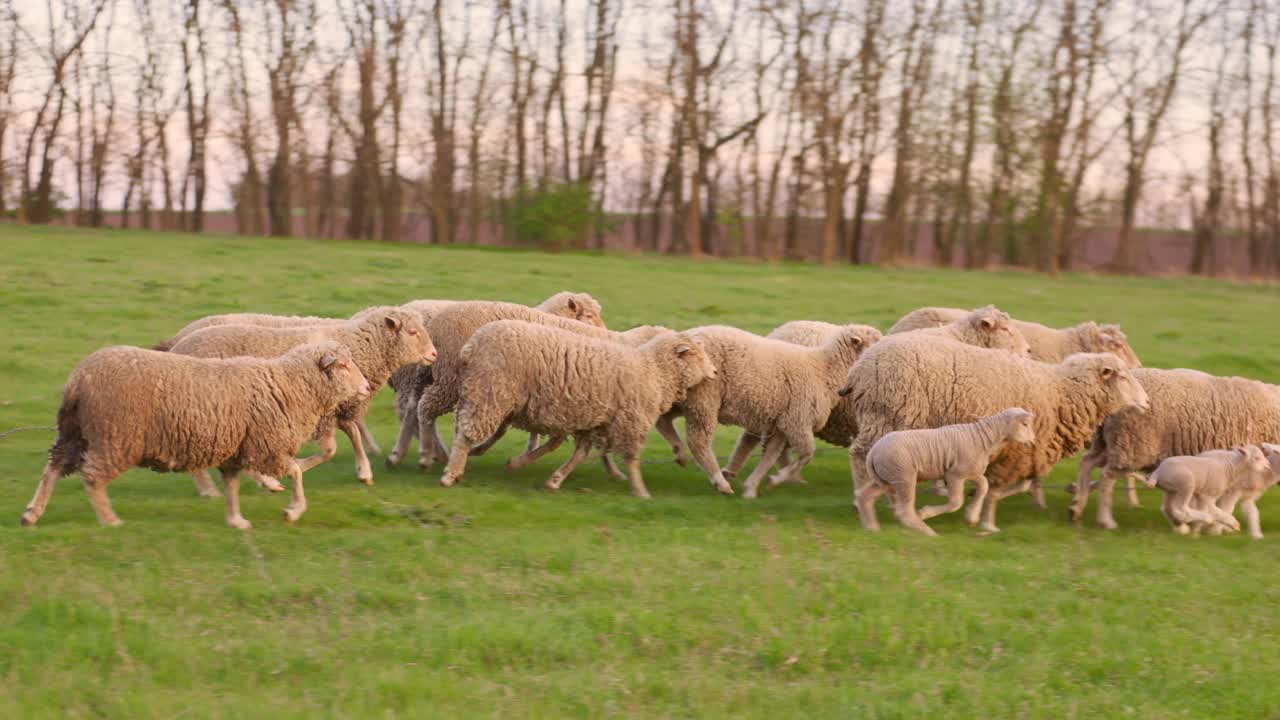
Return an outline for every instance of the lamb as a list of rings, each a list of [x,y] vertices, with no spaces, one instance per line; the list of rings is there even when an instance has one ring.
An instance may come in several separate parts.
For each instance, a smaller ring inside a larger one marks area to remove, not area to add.
[[[1218,501],[1217,506],[1229,515],[1233,514],[1238,503],[1246,520],[1249,536],[1254,539],[1263,539],[1263,534],[1261,530],[1259,513],[1256,502],[1263,494],[1280,480],[1280,445],[1264,443],[1260,446],[1269,463],[1269,471],[1265,473],[1251,474],[1247,480],[1236,485]],[[1215,534],[1219,526],[1215,526],[1209,531]]]
[[[457,302],[435,316],[428,328],[439,352],[439,358],[431,369],[430,385],[426,383],[420,372],[419,385],[420,398],[417,408],[420,449],[419,465],[424,468],[447,458],[448,454],[436,428],[436,418],[453,410],[459,399],[459,352],[477,329],[491,322],[510,319],[554,327],[584,336],[636,346],[667,329],[654,326],[643,326],[623,332],[605,330],[513,303],[483,301]],[[387,459],[389,465],[399,460],[400,455],[395,450]]]
[[[219,467],[226,486],[226,524],[245,530],[251,525],[239,512],[239,472],[246,470],[293,479],[293,498],[283,513],[287,523],[296,522],[307,508],[302,479],[303,470],[293,457],[324,416],[332,415],[339,405],[369,396],[372,388],[356,366],[349,351],[333,341],[303,344],[276,358],[203,359],[125,346],[111,347],[97,351],[80,363],[67,380],[57,418],[58,434],[32,500],[21,517],[21,525],[34,526],[45,511],[57,479],[80,471],[91,503],[102,526],[121,525],[106,493],[108,483],[127,469],[137,466],[163,472],[200,470],[209,466]]]
[[[961,318],[948,324],[947,328],[930,331],[932,336],[943,336],[980,347],[1005,349],[1015,353],[1025,353],[1027,345],[1025,339],[1011,328],[1008,315],[990,305],[964,314]],[[777,328],[766,337],[807,346],[818,346],[842,327],[830,323],[811,321],[791,321]],[[832,411],[826,425],[815,435],[838,447],[848,447],[856,434],[850,402],[842,399]],[[762,438],[745,431],[740,437],[724,471],[725,477],[732,480]],[[791,478],[793,482],[804,482],[796,473]],[[785,450],[782,458],[783,464],[790,463]]]
[[[672,422],[677,415],[685,416],[685,437],[692,456],[720,492],[732,494],[732,485],[726,480],[710,446],[717,422],[736,424],[758,437],[768,436],[760,463],[743,484],[743,498],[756,498],[760,482],[788,445],[797,455],[771,481],[771,486],[787,482],[810,461],[815,451],[814,433],[822,429],[840,398],[835,394],[845,382],[849,368],[857,361],[861,353],[880,339],[879,331],[864,325],[846,325],[817,347],[806,347],[763,337],[728,326],[705,326],[687,332],[703,346],[719,371],[717,378],[691,389],[687,398],[664,416],[657,426],[665,437],[678,441]]]
[[[1165,494],[1161,509],[1177,534],[1189,534],[1192,524],[1197,535],[1201,527],[1222,526],[1239,532],[1239,523],[1230,512],[1219,506],[1219,501],[1229,494],[1238,494],[1246,486],[1252,488],[1265,487],[1264,483],[1271,482],[1271,466],[1260,448],[1250,444],[1227,450],[1213,450],[1193,456],[1175,456],[1164,459],[1146,481],[1147,487],[1159,487]]]
[[[976,491],[971,507],[974,511],[980,508],[990,486],[985,474],[992,459],[1012,443],[1030,444],[1036,441],[1032,414],[1020,408],[1010,408],[971,423],[957,424],[937,428],[890,432],[879,439],[867,454],[866,465],[870,482],[879,484],[891,492],[897,517],[904,526],[930,536],[937,535],[924,521],[936,515],[952,512],[962,507],[965,480],[973,479],[976,483]],[[946,504],[926,507],[917,515],[915,511],[915,486],[919,480],[945,480],[950,497]],[[972,512],[967,520],[970,525],[977,524],[976,513]]]
[[[1086,352],[1109,352],[1124,361],[1129,368],[1141,367],[1141,362],[1129,344],[1125,335],[1117,325],[1099,325],[1093,322],[1086,322],[1071,328],[1055,329],[1036,323],[1012,319],[1012,325],[1028,340],[1031,358],[1045,362],[1058,363],[1073,353]],[[926,307],[912,311],[897,321],[889,331],[890,335],[918,329],[940,327],[963,317],[968,311],[951,308]]]
[[[639,467],[639,456],[649,430],[660,415],[685,398],[689,390],[717,377],[717,368],[689,333],[664,332],[636,348],[555,327],[504,319],[480,327],[458,353],[456,384],[459,390],[452,450],[440,484],[447,487],[461,480],[471,448],[507,424],[553,436],[574,436],[575,450],[571,458],[551,475],[546,487],[555,491],[594,444],[623,456],[634,496],[649,498]]]
[[[1132,373],[1151,398],[1151,411],[1141,415],[1120,414],[1107,418],[1094,435],[1089,452],[1082,458],[1074,489],[1071,517],[1078,522],[1086,509],[1091,488],[1090,477],[1095,468],[1102,468],[1097,487],[1099,492],[1096,521],[1102,528],[1113,529],[1117,527],[1112,511],[1112,497],[1116,478],[1124,476],[1132,483],[1139,472],[1151,470],[1167,457],[1198,454],[1213,449],[1276,441],[1280,436],[1280,387],[1241,377],[1220,377],[1189,369],[1137,369]],[[1129,501],[1136,505],[1136,496]]]
[[[892,336],[872,347],[853,369],[843,393],[851,397],[858,434],[850,448],[850,462],[855,488],[855,503],[864,527],[878,530],[873,502],[885,489],[864,478],[866,454],[876,441],[889,432],[972,421],[1015,405],[1033,413],[1037,440],[1034,448],[1008,447],[991,463],[987,475],[991,486],[982,507],[981,529],[996,533],[995,510],[1000,498],[1029,489],[1031,479],[1044,477],[1059,460],[1078,451],[1105,417],[1131,407],[1145,409],[1149,404],[1147,393],[1118,358],[1109,354],[1075,354],[1055,366],[1007,353],[909,333],[891,342]]]
[[[368,308],[347,322],[317,326],[272,328],[242,325],[215,326],[191,334],[173,346],[170,353],[222,358],[241,356],[272,357],[298,345],[322,339],[335,341],[350,349],[356,364],[375,389],[380,388],[395,370],[406,365],[434,363],[437,353],[418,315],[394,306]],[[316,437],[320,442],[322,453],[298,461],[304,471],[331,459],[336,452],[335,425],[349,436],[355,456],[357,480],[372,486],[374,476],[355,423],[367,412],[369,398],[362,398],[343,403],[334,415],[316,428]]]
[[[416,410],[420,395],[419,388],[429,383],[430,369],[410,366],[396,371],[387,382],[395,394],[395,410],[401,425],[396,444],[386,461],[388,468],[397,465],[408,450],[412,440],[419,433]],[[535,309],[554,315],[575,320],[594,327],[605,328],[600,303],[589,294],[561,291],[544,300]],[[424,326],[429,327],[434,316],[456,302],[448,300],[419,300],[406,303],[403,307],[420,313]],[[530,438],[530,449],[536,444],[536,438]],[[419,373],[424,374],[420,381]]]

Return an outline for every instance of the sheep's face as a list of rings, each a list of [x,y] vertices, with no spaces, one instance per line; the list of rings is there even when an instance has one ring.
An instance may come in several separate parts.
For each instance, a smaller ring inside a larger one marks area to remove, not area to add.
[[[355,364],[345,347],[323,353],[317,361],[318,366],[332,386],[340,402],[367,398],[372,392],[371,385]]]
[[[855,366],[849,368],[846,378],[846,381],[842,388],[837,391],[837,394],[841,397],[847,397],[853,390]]]
[[[383,330],[393,351],[397,367],[416,364],[429,365],[437,359],[437,351],[425,328],[419,315],[415,313],[402,311],[390,311],[381,318]]]
[[[1007,350],[1021,356],[1030,356],[1030,345],[1026,339],[1012,324],[1011,317],[991,306],[974,311],[970,316],[968,321],[981,346],[993,349]]]
[[[1260,480],[1266,480],[1271,473],[1271,465],[1261,449],[1257,445],[1247,444],[1234,449],[1237,462],[1243,464],[1246,470]]]
[[[1097,327],[1087,343],[1092,347],[1086,348],[1090,352],[1102,352],[1109,353],[1120,359],[1126,368],[1140,368],[1142,364],[1135,352],[1129,344],[1125,335],[1117,325],[1105,325]]]
[[[1150,407],[1150,400],[1146,391],[1129,370],[1122,367],[1118,358],[1110,357],[1097,368],[1101,382],[1108,392],[1109,397],[1113,400],[1114,411],[1130,408],[1135,408],[1143,412],[1147,411]]]
[[[833,341],[839,346],[838,356],[851,364],[857,360],[869,347],[880,340],[882,336],[879,330],[869,326],[861,325],[848,325],[841,329]]]
[[[567,298],[566,305],[567,316],[579,322],[604,329],[606,326],[601,316],[601,308],[599,304],[592,296],[584,294]]]
[[[690,388],[706,380],[715,380],[718,375],[717,369],[703,347],[692,339],[686,336],[682,336],[672,343],[672,349],[677,363],[680,368],[684,387]]]
[[[1280,478],[1280,445],[1268,443],[1262,443],[1261,448],[1269,463],[1271,471],[1271,474],[1268,479],[1267,485],[1275,484]]]
[[[1009,435],[1009,440],[1016,443],[1029,444],[1033,444],[1036,439],[1034,424],[1034,417],[1031,412],[1023,410],[1016,417],[1011,431]]]

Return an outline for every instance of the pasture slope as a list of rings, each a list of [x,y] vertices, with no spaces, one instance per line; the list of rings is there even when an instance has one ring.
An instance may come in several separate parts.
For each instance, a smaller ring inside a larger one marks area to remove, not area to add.
[[[243,501],[252,532],[226,529],[220,502],[197,499],[187,477],[132,470],[110,488],[123,528],[99,529],[76,477],[62,481],[38,530],[17,527],[53,434],[25,431],[0,440],[0,717],[826,717],[1263,718],[1280,714],[1280,494],[1262,502],[1265,542],[1236,536],[1193,540],[1172,535],[1147,491],[1144,509],[1120,508],[1117,533],[1066,523],[1067,494],[1054,487],[1047,514],[1020,497],[1003,503],[1000,536],[976,538],[955,513],[934,522],[942,537],[932,541],[900,530],[881,505],[884,533],[862,532],[852,514],[846,457],[826,448],[806,474],[810,485],[769,491],[755,503],[716,495],[698,471],[656,461],[644,468],[654,501],[636,501],[594,462],[584,464],[557,495],[538,490],[555,457],[507,477],[500,465],[524,439],[520,432],[469,466],[465,484],[445,491],[413,464],[388,472],[375,457],[376,488],[357,485],[344,439],[337,460],[307,474],[309,512],[292,530],[279,520],[284,498],[248,488]],[[688,262],[680,258],[598,256],[3,226],[0,237],[0,428],[52,424],[64,377],[83,355],[114,342],[149,345],[202,314],[238,310],[345,315],[364,306],[420,298],[503,298],[530,303],[563,288],[590,291],[602,300],[609,325],[729,323],[760,332],[797,317],[888,325],[903,312],[924,304],[971,306],[993,302],[1017,316],[1060,325],[1091,318],[1121,322],[1145,363],[1280,380],[1280,289],[1193,280],[1039,275]],[[385,448],[391,444],[395,418],[387,395],[377,399],[370,423]],[[1074,474],[1075,461],[1062,464],[1048,482],[1060,487]],[[736,431],[721,428],[716,451],[725,457]],[[648,459],[669,457],[654,435]]]

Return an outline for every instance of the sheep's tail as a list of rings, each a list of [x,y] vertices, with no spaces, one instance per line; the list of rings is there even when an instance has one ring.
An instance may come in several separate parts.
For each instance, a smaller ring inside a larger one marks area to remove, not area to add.
[[[87,448],[87,443],[83,435],[78,414],[79,397],[74,377],[64,391],[63,399],[57,414],[57,438],[49,451],[49,464],[60,467],[65,475],[74,472],[79,468],[84,453]]]
[[[154,345],[151,349],[158,351],[167,352],[176,344],[172,338],[160,342]]]
[[[1158,469],[1150,473],[1141,479],[1147,488],[1155,488],[1158,484],[1158,476],[1159,474]]]

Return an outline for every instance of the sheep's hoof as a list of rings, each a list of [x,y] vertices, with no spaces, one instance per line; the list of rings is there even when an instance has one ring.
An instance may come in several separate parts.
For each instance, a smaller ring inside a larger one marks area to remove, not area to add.
[[[303,511],[286,508],[283,513],[286,525],[290,526],[294,525],[303,513]]]
[[[1255,534],[1250,534],[1250,538],[1254,540],[1260,540],[1264,539],[1264,537],[1262,533],[1259,533]]]
[[[1118,524],[1112,518],[1108,518],[1098,520],[1098,525],[1103,529],[1110,530],[1114,530],[1118,529]]]
[[[735,495],[734,490],[732,486],[727,482],[716,486],[717,490],[722,494],[727,495]]]
[[[551,491],[558,491],[560,488],[560,482],[558,482],[553,479],[550,479],[544,483],[544,489]]]
[[[121,527],[125,522],[117,517],[102,523],[103,527]]]
[[[722,475],[726,480],[731,481],[736,479],[737,471],[728,469],[722,469]]]
[[[750,500],[757,499],[758,496],[757,493],[754,489],[744,489],[744,490],[741,496],[743,500]]]
[[[371,474],[370,476],[366,477],[361,477],[357,476],[358,481],[366,486],[372,487],[374,484],[374,480]]]
[[[638,499],[647,500],[652,499],[650,494],[646,491],[641,493],[633,493],[633,496]]]
[[[23,527],[34,527],[39,519],[29,508],[22,515],[20,519],[20,525]]]
[[[242,517],[237,517],[233,518],[228,518],[227,521],[228,526],[235,529],[244,530],[251,529],[252,525],[248,520]]]
[[[260,482],[260,487],[270,492],[275,493],[281,492],[285,489],[283,485],[274,478],[266,478]]]
[[[992,524],[980,524],[978,530],[979,528],[978,536],[982,537],[1000,532],[1000,529],[996,526]]]
[[[393,452],[386,457],[384,463],[385,467],[392,468],[399,465],[401,458],[398,454],[393,451]]]
[[[680,454],[676,454],[674,458],[674,462],[678,465],[682,467],[688,467],[688,457]]]
[[[455,484],[458,480],[458,478],[447,475],[441,477],[439,482],[442,487],[450,487]]]
[[[222,493],[216,488],[207,488],[209,489],[202,490],[198,492],[198,496],[202,498],[218,498],[222,497]]]

